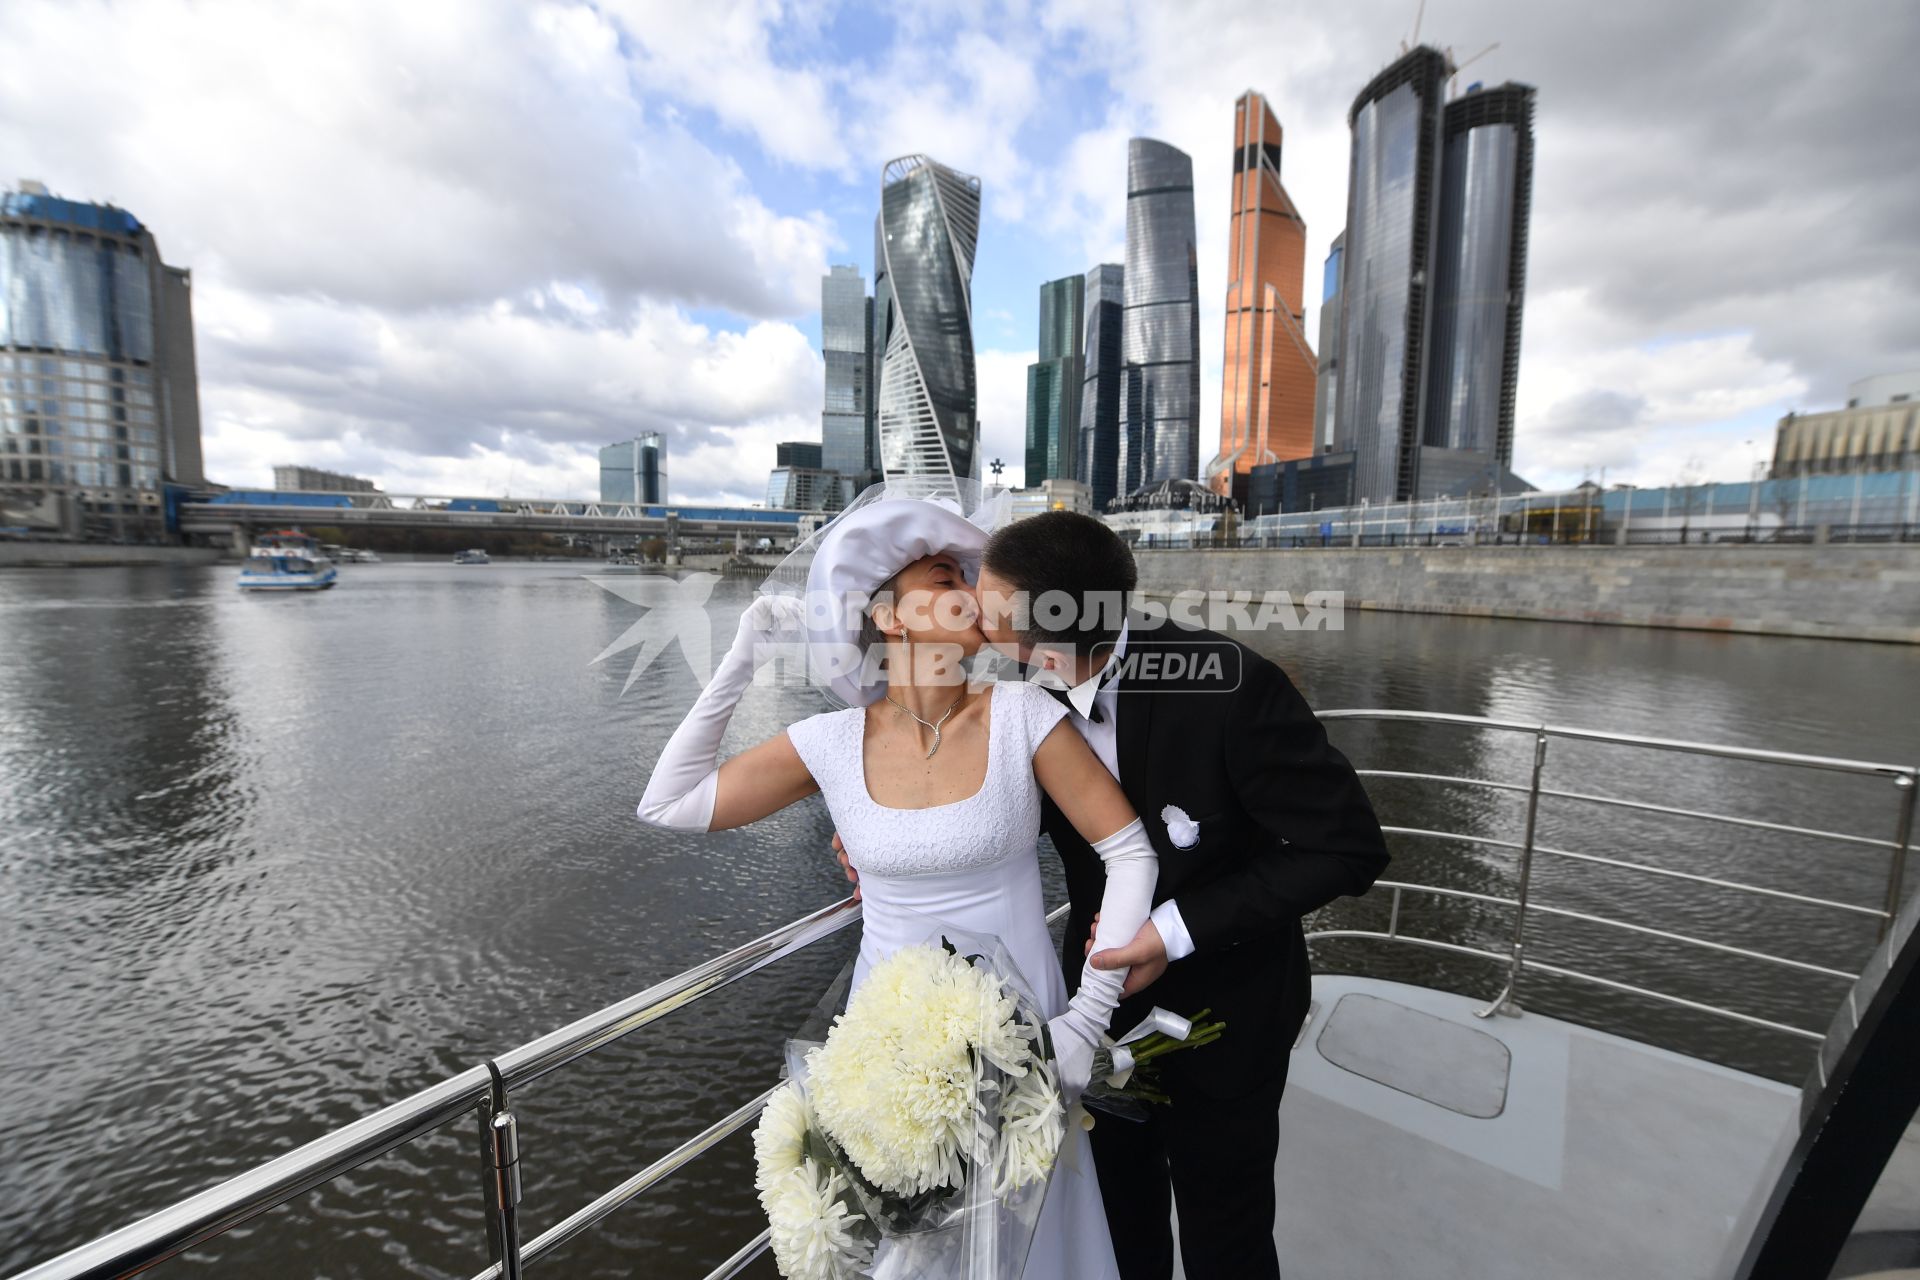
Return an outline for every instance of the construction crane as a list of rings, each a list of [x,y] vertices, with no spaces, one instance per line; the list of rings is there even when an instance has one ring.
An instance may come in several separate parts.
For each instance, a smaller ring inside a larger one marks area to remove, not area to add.
[[[1451,45],[1445,50],[1450,69],[1446,95],[1449,100],[1453,97],[1454,82],[1461,70],[1501,47],[1499,42],[1494,42],[1460,63],[1455,61]]]

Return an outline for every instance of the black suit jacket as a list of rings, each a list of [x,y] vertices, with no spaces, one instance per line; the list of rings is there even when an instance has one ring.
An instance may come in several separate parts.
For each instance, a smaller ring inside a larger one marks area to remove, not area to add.
[[[1192,1089],[1223,1098],[1249,1093],[1283,1077],[1289,1049],[1308,1008],[1309,971],[1300,917],[1343,895],[1364,893],[1389,862],[1381,829],[1358,778],[1285,674],[1272,661],[1217,633],[1165,623],[1147,630],[1138,619],[1131,622],[1117,697],[1117,757],[1122,788],[1144,822],[1160,860],[1155,904],[1174,898],[1195,945],[1193,955],[1172,963],[1159,981],[1123,1004],[1111,1024],[1116,1032],[1128,1030],[1156,1004],[1188,1017],[1207,1007],[1229,1024],[1223,1038],[1210,1047],[1165,1059],[1163,1077],[1170,1090]],[[1085,943],[1105,888],[1100,858],[1048,800],[1041,818],[1064,863],[1071,906],[1062,959],[1070,987],[1077,988]],[[1175,805],[1200,827],[1187,848],[1173,843],[1164,811]]]

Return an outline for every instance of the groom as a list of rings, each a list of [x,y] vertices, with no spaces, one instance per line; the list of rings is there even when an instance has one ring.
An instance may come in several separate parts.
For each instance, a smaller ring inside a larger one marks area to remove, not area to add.
[[[1166,1280],[1174,1265],[1170,1208],[1177,1205],[1184,1272],[1195,1280],[1253,1280],[1280,1275],[1274,1241],[1277,1115],[1293,1043],[1309,1008],[1309,967],[1300,918],[1342,895],[1364,893],[1389,861],[1382,834],[1361,783],[1281,669],[1238,642],[1205,630],[1120,613],[1137,584],[1132,553],[1108,525],[1088,516],[1058,510],[1015,522],[994,533],[985,549],[979,583],[983,631],[994,646],[1057,673],[1075,725],[1120,784],[1147,827],[1161,862],[1155,909],[1130,946],[1092,956],[1095,968],[1132,967],[1112,1033],[1132,1028],[1157,1005],[1186,1017],[1208,1008],[1228,1026],[1218,1043],[1162,1061],[1162,1081],[1171,1100],[1142,1124],[1103,1116],[1092,1131],[1094,1154],[1117,1257],[1125,1280]],[[1063,860],[1070,898],[1063,970],[1075,987],[1104,885],[1100,859],[1048,800],[1041,821]]]

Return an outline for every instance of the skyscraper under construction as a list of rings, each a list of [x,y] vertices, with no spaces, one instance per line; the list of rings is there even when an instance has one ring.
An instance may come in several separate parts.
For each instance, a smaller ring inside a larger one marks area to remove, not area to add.
[[[1345,246],[1338,266],[1341,304],[1336,385],[1331,388],[1334,451],[1352,459],[1351,499],[1377,503],[1505,490],[1509,487],[1531,188],[1533,87],[1512,83],[1446,98],[1454,67],[1441,51],[1421,45],[1389,65],[1362,90],[1351,109],[1352,151]]]

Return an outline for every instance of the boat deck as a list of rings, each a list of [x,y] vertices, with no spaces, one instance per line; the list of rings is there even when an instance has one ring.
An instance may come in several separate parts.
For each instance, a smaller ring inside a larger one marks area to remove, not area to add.
[[[1704,1277],[1715,1273],[1728,1239],[1798,1107],[1798,1089],[1535,1014],[1481,1020],[1471,1012],[1485,1002],[1418,987],[1342,975],[1315,978],[1313,1007],[1294,1051],[1282,1110],[1276,1231],[1283,1273],[1291,1280],[1369,1280],[1416,1275],[1428,1280],[1583,1280],[1587,1277]]]

